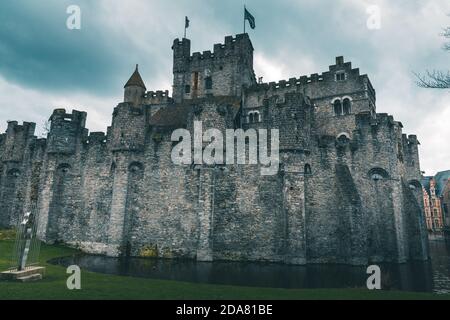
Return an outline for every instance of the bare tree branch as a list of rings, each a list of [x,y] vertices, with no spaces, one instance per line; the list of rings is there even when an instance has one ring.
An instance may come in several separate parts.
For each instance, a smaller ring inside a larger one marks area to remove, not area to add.
[[[425,74],[414,73],[416,78],[416,82],[419,87],[425,88],[446,89],[450,89],[450,71],[441,71],[437,70],[429,71],[427,70]],[[440,35],[447,39],[450,39],[450,27],[445,27]],[[447,51],[450,51],[450,42],[444,43],[442,48]]]
[[[446,89],[450,88],[450,72],[445,72],[434,70],[432,71],[427,71],[425,75],[414,73],[417,79],[417,85],[420,87],[427,88]]]

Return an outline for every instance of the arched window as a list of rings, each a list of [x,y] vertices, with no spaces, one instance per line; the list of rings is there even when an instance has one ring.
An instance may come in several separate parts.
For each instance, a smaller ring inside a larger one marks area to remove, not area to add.
[[[343,114],[346,115],[350,114],[351,112],[351,102],[349,98],[345,98],[343,101]]]
[[[334,108],[334,112],[336,116],[342,115],[342,108],[341,101],[338,99],[336,99],[333,104]]]
[[[58,173],[65,174],[69,173],[69,172],[71,168],[72,167],[68,164],[65,163],[61,164],[60,164],[57,169]]]
[[[304,174],[310,174],[312,173],[310,164],[305,164],[304,169]]]
[[[7,176],[10,178],[16,178],[20,176],[20,170],[16,169],[12,169],[7,172]]]
[[[349,144],[350,140],[350,139],[348,134],[344,132],[339,134],[336,139],[336,147],[341,148],[339,149],[344,148]]]
[[[18,178],[20,175],[20,170],[18,169],[12,169],[7,172],[7,174],[8,178],[13,179]]]
[[[380,168],[374,168],[370,170],[368,174],[370,179],[371,179],[374,181],[384,180],[389,178],[389,175],[384,169]]]
[[[248,113],[248,120],[249,118],[248,122],[251,123],[256,123],[261,121],[260,114],[258,111],[252,111]]]
[[[421,183],[417,180],[410,180],[408,184],[409,184],[409,188],[412,190],[421,190],[422,188],[422,187]]]
[[[350,137],[348,133],[344,132],[343,132],[339,134],[338,133],[337,140],[341,142],[345,142],[351,139],[350,138]]]
[[[132,173],[138,173],[143,171],[143,165],[141,163],[137,162],[134,162],[129,165],[129,171]]]

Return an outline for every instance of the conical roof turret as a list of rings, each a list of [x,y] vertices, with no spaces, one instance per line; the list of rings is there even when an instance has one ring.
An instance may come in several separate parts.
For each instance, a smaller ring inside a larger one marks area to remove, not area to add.
[[[124,88],[126,88],[130,86],[138,86],[146,90],[146,87],[138,70],[138,65],[136,65],[136,68],[134,72],[131,76],[130,78],[125,85]]]

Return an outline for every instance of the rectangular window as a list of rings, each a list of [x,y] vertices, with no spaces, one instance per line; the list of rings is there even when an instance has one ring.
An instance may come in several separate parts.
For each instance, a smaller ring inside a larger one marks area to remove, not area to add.
[[[198,90],[198,86],[199,74],[198,72],[194,72],[193,77],[194,77],[193,82],[193,90],[196,91]]]
[[[336,81],[344,81],[345,79],[345,74],[344,72],[340,72],[335,74],[336,77]]]
[[[209,76],[205,78],[205,89],[208,90],[212,89],[212,78]]]
[[[185,94],[189,94],[190,92],[190,85],[185,85]]]

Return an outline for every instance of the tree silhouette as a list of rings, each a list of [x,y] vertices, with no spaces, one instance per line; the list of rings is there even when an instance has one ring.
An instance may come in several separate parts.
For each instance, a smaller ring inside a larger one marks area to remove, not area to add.
[[[425,74],[421,74],[415,73],[417,80],[417,85],[424,88],[449,89],[450,87],[450,71],[432,70],[433,71],[427,70]],[[450,39],[450,27],[446,27],[441,34],[445,39]],[[446,41],[443,46],[443,50],[450,52],[450,41]]]

